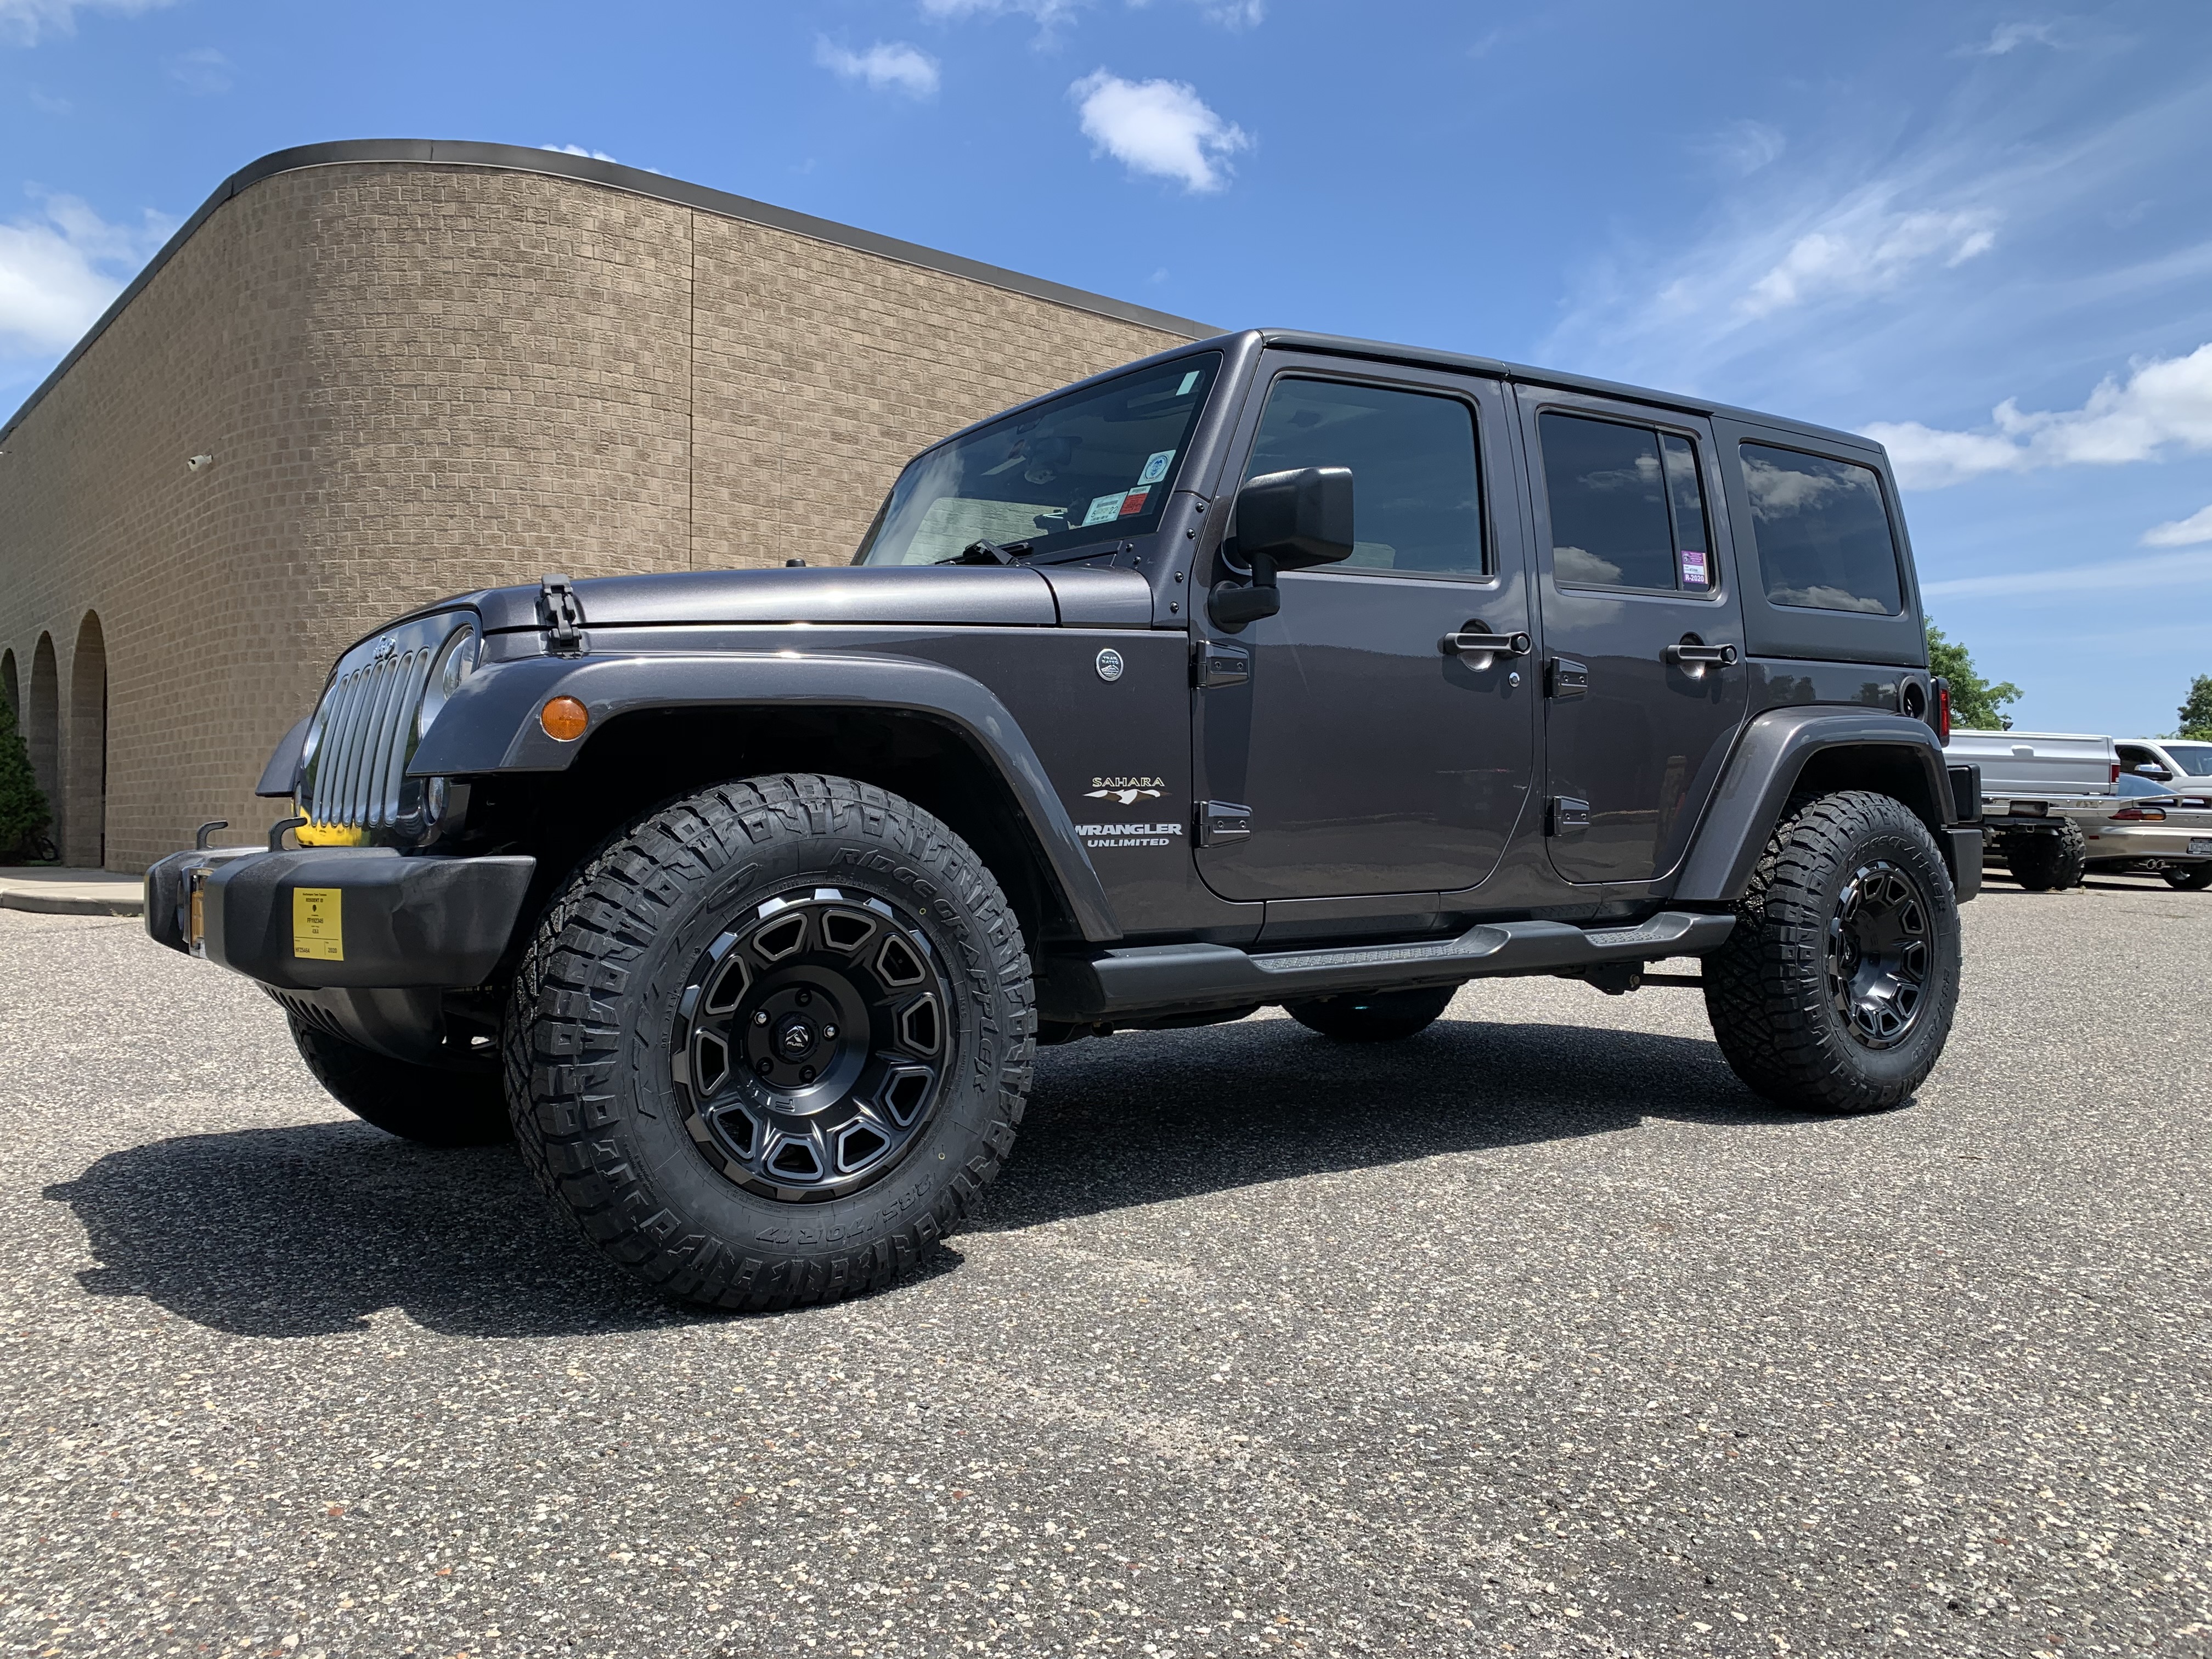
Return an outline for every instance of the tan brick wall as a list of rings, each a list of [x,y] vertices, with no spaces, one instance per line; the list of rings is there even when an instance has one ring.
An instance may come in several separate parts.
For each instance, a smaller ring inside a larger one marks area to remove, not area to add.
[[[778,230],[576,180],[477,167],[386,163],[318,167],[265,179],[218,209],[12,433],[0,463],[0,651],[13,651],[30,729],[40,720],[31,669],[43,634],[55,652],[58,837],[72,863],[100,857],[98,675],[79,656],[81,638],[104,648],[107,677],[106,864],[137,871],[215,817],[255,833],[279,813],[250,793],[268,750],[311,703],[337,651],[392,614],[444,594],[562,571],[575,576],[846,558],[902,460],[921,444],[1008,403],[1173,343],[1181,337]]]

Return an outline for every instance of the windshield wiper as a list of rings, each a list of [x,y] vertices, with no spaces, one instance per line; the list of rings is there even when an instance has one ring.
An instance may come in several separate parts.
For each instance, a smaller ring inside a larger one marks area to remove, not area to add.
[[[1028,556],[1035,550],[1033,544],[1028,541],[1018,541],[1003,545],[986,539],[980,539],[969,544],[957,556],[933,562],[939,565],[1012,565],[1020,557]]]

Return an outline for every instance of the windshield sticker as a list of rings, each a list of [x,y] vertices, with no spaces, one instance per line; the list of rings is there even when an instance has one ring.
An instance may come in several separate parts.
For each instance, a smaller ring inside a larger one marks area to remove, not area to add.
[[[1180,397],[1189,394],[1200,378],[1203,371],[1200,370],[1193,370],[1185,374],[1178,386],[1176,396]]]
[[[1123,491],[1092,498],[1082,523],[1086,527],[1112,521],[1120,514],[1128,492]]]
[[[1150,489],[1148,486],[1132,489],[1126,494],[1117,516],[1127,517],[1139,514],[1146,510]]]
[[[1704,587],[1710,585],[1705,552],[1700,550],[1680,550],[1679,555],[1682,585],[1686,587]]]
[[[1148,458],[1137,482],[1139,486],[1146,486],[1164,480],[1176,452],[1172,449],[1155,453]]]

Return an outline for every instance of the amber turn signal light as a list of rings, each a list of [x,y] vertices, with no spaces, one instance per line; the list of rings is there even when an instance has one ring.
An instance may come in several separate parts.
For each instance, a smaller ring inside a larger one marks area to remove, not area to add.
[[[588,711],[581,702],[571,696],[563,696],[549,700],[541,709],[539,717],[541,726],[548,735],[559,741],[573,741],[583,735],[588,723]]]

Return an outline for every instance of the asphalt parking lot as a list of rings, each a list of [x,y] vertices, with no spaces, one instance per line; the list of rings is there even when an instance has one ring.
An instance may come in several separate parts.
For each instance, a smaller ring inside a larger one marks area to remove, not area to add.
[[[1993,888],[1969,908],[1967,990],[1948,1059],[1914,1104],[1869,1120],[1783,1117],[1735,1085],[1711,1044],[1694,992],[1609,999],[1563,981],[1478,983],[1428,1035],[1387,1049],[1339,1050],[1280,1017],[1047,1053],[1023,1142],[985,1217],[926,1275],[862,1303],[763,1319],[704,1318],[658,1304],[571,1241],[506,1150],[430,1153],[355,1124],[309,1082],[272,1006],[246,982],[155,949],[131,921],[0,913],[0,1649],[17,1654],[526,1655],[1348,1654],[2120,1655],[2212,1652],[2212,896],[2106,880],[2064,896]]]

